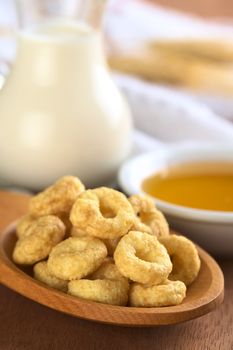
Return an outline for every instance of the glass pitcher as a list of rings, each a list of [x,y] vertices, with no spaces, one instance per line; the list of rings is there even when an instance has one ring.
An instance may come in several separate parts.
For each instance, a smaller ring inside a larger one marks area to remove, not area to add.
[[[55,0],[22,0],[17,2],[21,29],[18,35],[18,48],[15,62],[0,94],[0,177],[12,184],[35,190],[39,190],[66,174],[77,175],[88,186],[94,186],[106,183],[113,178],[119,165],[130,152],[132,126],[130,113],[127,104],[112,81],[106,62],[102,45],[101,28],[104,0],[61,1]]]

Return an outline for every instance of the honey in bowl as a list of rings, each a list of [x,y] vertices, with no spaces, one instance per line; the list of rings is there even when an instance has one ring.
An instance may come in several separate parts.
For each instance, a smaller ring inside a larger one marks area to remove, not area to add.
[[[198,209],[220,211],[229,212],[233,212],[233,163],[194,163],[188,164],[186,163],[164,169],[157,173],[145,179],[142,183],[142,187],[143,191],[156,198],[174,204],[188,207]]]

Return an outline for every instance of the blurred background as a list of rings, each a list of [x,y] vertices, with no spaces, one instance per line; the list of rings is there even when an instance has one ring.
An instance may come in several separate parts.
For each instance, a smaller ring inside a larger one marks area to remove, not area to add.
[[[225,17],[231,19],[233,15],[233,4],[231,0],[207,0],[203,1],[199,0],[195,1],[193,0],[189,1],[183,0],[156,0],[158,1],[151,0],[150,2],[162,5],[163,6],[170,7],[182,11],[190,12],[207,18],[215,17],[216,18]]]
[[[134,137],[134,152],[138,153],[153,149],[164,143],[203,142],[233,142],[233,2],[229,0],[207,0],[203,1],[169,0],[110,0],[107,4],[103,29],[106,55],[111,71],[112,77],[127,99],[131,109],[135,128]],[[22,25],[20,16],[19,1],[8,1],[0,0],[0,84],[3,85],[15,56],[16,31]],[[52,12],[55,1],[48,2]],[[74,0],[63,2],[68,7]]]

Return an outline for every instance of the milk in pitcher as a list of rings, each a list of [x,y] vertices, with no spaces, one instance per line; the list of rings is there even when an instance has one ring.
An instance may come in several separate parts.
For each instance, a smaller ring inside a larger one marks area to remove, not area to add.
[[[17,56],[11,72],[0,94],[0,116],[1,120],[0,135],[0,176],[12,184],[38,190],[48,185],[61,176],[67,174],[77,175],[89,186],[94,186],[106,183],[114,177],[120,164],[130,152],[132,126],[130,113],[127,104],[114,84],[108,70],[103,52],[100,32],[93,29],[88,25],[77,21],[56,19],[19,34]]]

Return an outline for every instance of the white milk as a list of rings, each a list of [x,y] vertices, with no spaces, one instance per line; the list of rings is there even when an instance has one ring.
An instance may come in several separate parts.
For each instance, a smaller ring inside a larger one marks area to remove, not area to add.
[[[0,95],[0,177],[4,178],[13,183],[35,189],[40,189],[64,174],[76,174],[88,185],[96,185],[112,178],[121,162],[129,153],[131,142],[131,119],[128,107],[112,81],[103,56],[100,34],[85,25],[64,21],[56,21],[42,26],[30,32],[21,33],[19,37],[18,53],[11,73]]]

